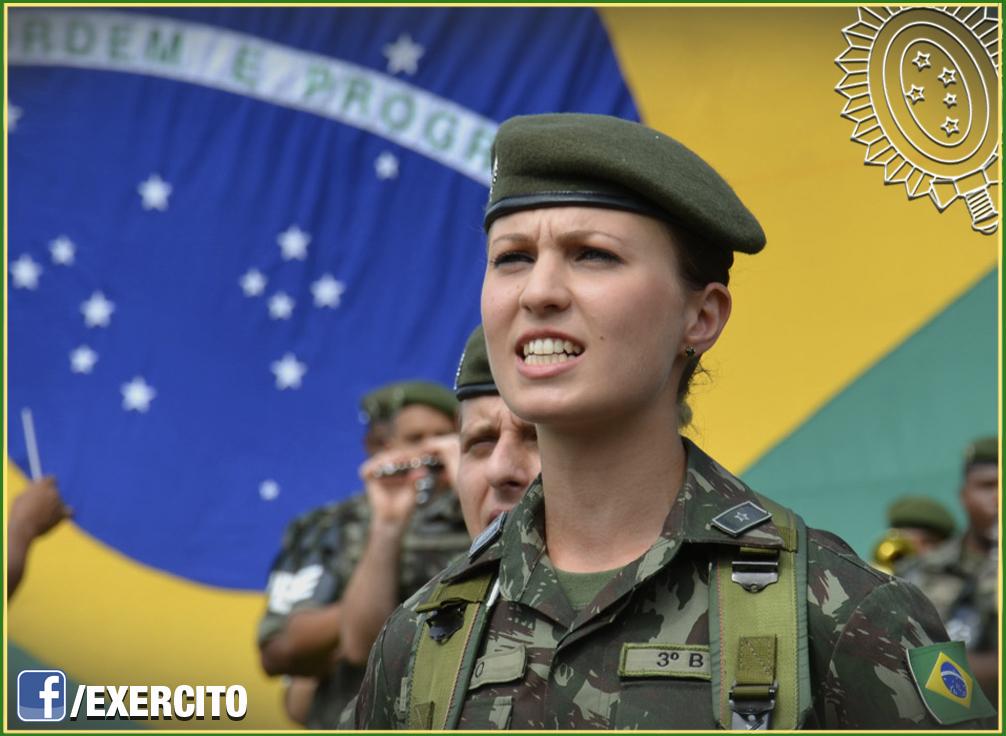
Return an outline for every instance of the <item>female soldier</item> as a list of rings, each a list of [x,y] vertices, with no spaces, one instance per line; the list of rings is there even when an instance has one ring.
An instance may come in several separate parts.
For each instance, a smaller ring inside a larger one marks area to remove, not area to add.
[[[543,471],[517,506],[475,541],[469,555],[396,611],[373,649],[357,710],[358,727],[561,729],[565,728],[902,728],[974,723],[992,712],[968,673],[963,648],[948,643],[934,610],[914,588],[871,570],[838,537],[805,528],[799,518],[749,489],[679,433],[689,380],[701,356],[715,344],[731,312],[728,273],[735,251],[756,253],[765,245],[762,229],[725,182],[707,164],[677,142],[644,126],[604,116],[566,115],[523,116],[503,123],[495,140],[493,182],[486,214],[488,258],[481,305],[490,361],[500,393],[515,415],[537,426]]]

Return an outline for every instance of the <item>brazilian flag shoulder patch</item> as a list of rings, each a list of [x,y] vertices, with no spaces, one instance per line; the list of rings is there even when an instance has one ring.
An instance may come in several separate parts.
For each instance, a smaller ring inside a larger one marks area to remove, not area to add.
[[[994,716],[996,712],[969,670],[965,647],[962,642],[947,642],[908,650],[908,657],[911,673],[925,706],[937,721],[944,725],[956,724],[966,720],[981,719]]]

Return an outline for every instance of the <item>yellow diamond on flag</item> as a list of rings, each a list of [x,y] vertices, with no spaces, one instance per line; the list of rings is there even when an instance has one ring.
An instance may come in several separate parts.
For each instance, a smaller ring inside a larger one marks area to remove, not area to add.
[[[925,684],[926,689],[945,697],[957,703],[966,708],[970,707],[973,689],[973,680],[966,670],[945,654],[941,652],[936,661]]]

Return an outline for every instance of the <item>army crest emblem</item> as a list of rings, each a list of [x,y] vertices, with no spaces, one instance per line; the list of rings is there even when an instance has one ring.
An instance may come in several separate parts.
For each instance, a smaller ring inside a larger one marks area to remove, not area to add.
[[[844,74],[835,90],[847,99],[840,115],[854,123],[851,140],[866,146],[865,164],[883,167],[885,184],[903,184],[910,199],[928,196],[941,212],[962,199],[970,215],[973,230],[989,235],[997,231],[1000,217],[989,189],[999,186],[996,164],[1000,155],[999,131],[1000,89],[998,58],[999,23],[995,7],[929,7],[859,7],[857,21],[841,30],[849,46],[834,60]]]

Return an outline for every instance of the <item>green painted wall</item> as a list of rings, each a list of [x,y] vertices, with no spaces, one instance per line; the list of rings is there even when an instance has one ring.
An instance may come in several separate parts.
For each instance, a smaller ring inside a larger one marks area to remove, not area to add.
[[[957,500],[962,450],[973,437],[997,433],[997,272],[995,268],[956,301],[818,411],[805,424],[749,468],[742,477],[756,489],[801,513],[810,526],[828,529],[843,537],[865,558],[885,527],[885,508],[892,499],[907,492],[932,495],[947,504],[961,523],[963,519]],[[785,356],[780,356],[780,370],[785,370]]]

